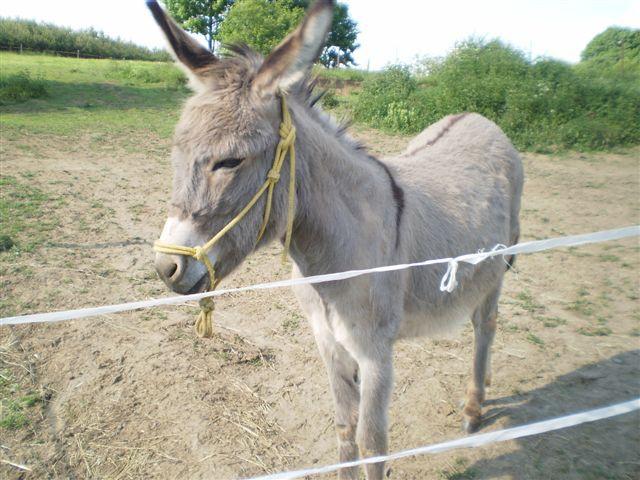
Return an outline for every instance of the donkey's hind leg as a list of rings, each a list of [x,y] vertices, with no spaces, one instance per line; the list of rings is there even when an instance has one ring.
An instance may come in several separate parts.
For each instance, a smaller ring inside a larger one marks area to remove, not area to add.
[[[500,289],[498,288],[488,296],[473,314],[472,321],[474,328],[474,353],[472,378],[467,389],[463,417],[463,427],[469,433],[476,431],[481,424],[481,405],[485,399],[485,386],[490,384],[491,380],[490,367],[490,349],[495,335]]]

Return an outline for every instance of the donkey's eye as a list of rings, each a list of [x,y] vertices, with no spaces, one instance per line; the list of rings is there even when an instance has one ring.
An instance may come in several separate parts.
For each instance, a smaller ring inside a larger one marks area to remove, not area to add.
[[[218,162],[213,165],[212,170],[213,171],[215,171],[221,169],[231,169],[236,167],[240,165],[244,159],[232,158],[230,159],[226,159]]]

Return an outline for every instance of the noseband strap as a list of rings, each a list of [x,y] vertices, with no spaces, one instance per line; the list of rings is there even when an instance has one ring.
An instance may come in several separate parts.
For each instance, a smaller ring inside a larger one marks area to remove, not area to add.
[[[266,180],[259,190],[239,214],[235,217],[210,240],[205,245],[198,247],[191,247],[168,244],[160,241],[154,242],[154,250],[159,253],[192,257],[204,264],[208,272],[210,280],[210,292],[216,288],[220,280],[216,279],[214,266],[209,258],[208,253],[225,234],[241,221],[259,200],[266,191],[267,195],[266,205],[262,224],[257,238],[256,246],[264,236],[270,218],[274,189],[280,178],[280,173],[288,153],[290,160],[290,175],[289,179],[288,212],[285,240],[282,261],[286,260],[290,248],[295,212],[295,151],[296,129],[292,121],[285,96],[281,94],[282,120],[279,130],[280,140],[277,147],[273,165],[267,176]],[[201,312],[196,323],[196,331],[200,337],[209,338],[213,335],[212,317],[214,307],[212,298],[205,298],[200,302]]]

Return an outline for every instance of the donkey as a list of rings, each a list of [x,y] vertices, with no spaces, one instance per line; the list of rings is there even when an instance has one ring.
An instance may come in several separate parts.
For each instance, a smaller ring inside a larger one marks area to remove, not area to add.
[[[334,1],[316,0],[299,26],[265,59],[247,47],[233,47],[230,55],[219,58],[192,39],[153,1],[147,2],[173,53],[190,78],[195,94],[186,104],[175,132],[172,154],[174,180],[169,215],[159,240],[170,244],[201,246],[240,212],[264,182],[273,161],[283,109],[279,97],[285,94],[296,131],[295,214],[290,251],[294,277],[306,276],[459,255],[495,245],[518,243],[523,172],[519,155],[497,125],[475,113],[447,117],[423,131],[399,157],[382,161],[373,157],[317,108],[310,73],[331,27]],[[489,380],[489,350],[495,333],[499,293],[507,267],[502,259],[492,259],[476,266],[462,265],[457,277],[460,286],[451,293],[439,291],[444,267],[429,267],[364,276],[343,281],[296,287],[295,293],[309,321],[327,370],[334,401],[340,462],[387,453],[388,446],[388,410],[393,380],[392,352],[394,343],[401,338],[444,333],[472,318],[475,340],[472,378],[467,390],[463,414],[465,430],[472,432],[481,424],[481,406]],[[274,190],[272,212],[264,235],[257,241],[265,204],[264,198],[206,254],[220,279],[226,277],[252,252],[284,237],[287,226],[289,171],[285,168]],[[211,286],[204,264],[185,256],[157,253],[155,264],[159,275],[172,290],[181,294],[200,293]],[[365,466],[368,480],[383,479],[384,462]],[[357,468],[340,470],[340,479],[357,479]]]

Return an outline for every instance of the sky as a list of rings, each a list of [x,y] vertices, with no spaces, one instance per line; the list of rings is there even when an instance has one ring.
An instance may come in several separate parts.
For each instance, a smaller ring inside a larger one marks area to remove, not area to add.
[[[349,5],[351,15],[358,23],[360,48],[356,51],[355,59],[361,68],[379,69],[390,63],[409,63],[422,56],[444,56],[456,43],[469,37],[500,38],[534,57],[548,56],[571,62],[579,61],[581,51],[594,36],[612,25],[640,28],[640,0],[392,0],[342,0]],[[45,21],[74,28],[93,27],[109,35],[151,47],[165,47],[162,36],[147,10],[144,0],[0,0],[0,15]]]

